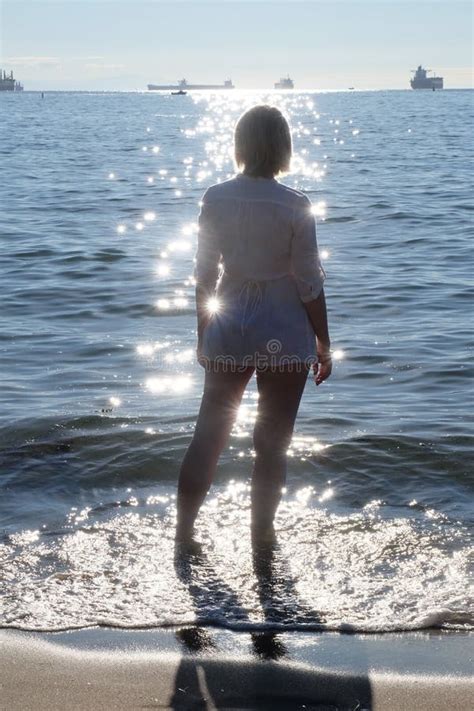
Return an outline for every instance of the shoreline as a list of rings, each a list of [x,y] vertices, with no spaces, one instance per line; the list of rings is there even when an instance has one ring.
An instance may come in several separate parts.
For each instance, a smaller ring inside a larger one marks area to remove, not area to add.
[[[474,688],[472,665],[474,632],[433,631],[363,635],[328,632],[233,632],[228,630],[190,626],[156,630],[122,630],[95,627],[73,632],[38,633],[0,629],[0,647],[3,661],[0,673],[0,695],[8,711],[54,709],[123,709],[146,708],[177,709],[294,709],[314,706],[329,711],[337,709],[412,709],[431,711],[468,707]]]

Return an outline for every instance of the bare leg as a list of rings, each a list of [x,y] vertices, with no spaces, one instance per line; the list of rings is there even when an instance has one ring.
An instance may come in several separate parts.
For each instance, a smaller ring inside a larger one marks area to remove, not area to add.
[[[248,367],[243,372],[206,371],[204,392],[193,438],[184,457],[179,475],[176,538],[185,541],[191,538],[196,517],[213,480],[219,457],[226,443],[235,420],[244,390],[254,370],[254,367]]]
[[[309,371],[305,368],[301,368],[298,373],[296,370],[269,370],[257,372],[257,383],[259,392],[258,411],[254,432],[254,445],[256,456],[253,473],[251,494],[252,506],[252,531],[255,537],[269,538],[273,534],[273,520],[281,498],[281,491],[285,483],[287,467],[287,450],[290,445],[296,416]]]

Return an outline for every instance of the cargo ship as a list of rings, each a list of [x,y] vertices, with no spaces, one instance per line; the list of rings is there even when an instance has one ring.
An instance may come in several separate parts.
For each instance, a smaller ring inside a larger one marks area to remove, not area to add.
[[[226,80],[223,84],[189,84],[186,79],[182,78],[177,84],[166,84],[162,85],[152,84],[148,84],[147,87],[149,91],[158,91],[165,90],[174,91],[203,90],[216,90],[233,89],[234,87],[231,79]]]
[[[430,90],[443,89],[444,82],[443,77],[433,76],[430,77],[426,74],[432,70],[425,70],[420,64],[416,70],[412,70],[415,76],[411,79],[410,84],[412,89],[425,89]]]
[[[23,91],[23,86],[20,82],[16,81],[13,75],[13,71],[11,71],[9,75],[4,71],[0,69],[0,91]]]
[[[277,89],[294,89],[294,81],[287,74],[287,77],[280,78],[280,80],[274,84],[274,88]]]

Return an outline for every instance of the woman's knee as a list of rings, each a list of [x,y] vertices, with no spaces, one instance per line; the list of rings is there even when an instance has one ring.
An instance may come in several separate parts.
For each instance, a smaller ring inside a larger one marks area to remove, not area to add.
[[[288,449],[291,442],[292,432],[287,430],[283,431],[276,427],[260,427],[257,425],[254,431],[253,440],[255,452],[257,457],[273,460],[286,458]]]
[[[201,430],[200,432],[195,432],[189,445],[187,453],[187,458],[191,458],[197,467],[207,467],[212,465],[219,457],[222,448],[222,444],[210,431],[206,432]]]

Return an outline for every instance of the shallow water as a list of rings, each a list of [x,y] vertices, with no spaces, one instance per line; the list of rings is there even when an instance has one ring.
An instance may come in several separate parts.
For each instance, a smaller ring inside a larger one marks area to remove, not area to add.
[[[255,93],[199,94],[180,97],[140,94],[27,94],[0,97],[1,129],[0,237],[3,284],[1,352],[0,554],[3,625],[35,629],[59,629],[85,625],[156,626],[196,622],[229,626],[382,630],[473,626],[468,585],[468,553],[473,531],[471,451],[472,443],[469,299],[472,295],[470,252],[472,227],[472,91],[260,95]],[[324,258],[333,345],[339,351],[333,378],[318,389],[308,381],[290,454],[288,488],[278,516],[279,545],[273,553],[252,551],[248,534],[248,480],[253,458],[251,434],[257,403],[254,382],[248,389],[215,486],[197,526],[206,551],[202,557],[175,561],[172,542],[175,486],[180,460],[191,437],[204,375],[193,359],[195,332],[192,277],[198,203],[207,185],[231,175],[231,125],[245,106],[265,98],[277,102],[289,113],[295,133],[295,171],[286,182],[306,191],[317,207],[319,244]]]

